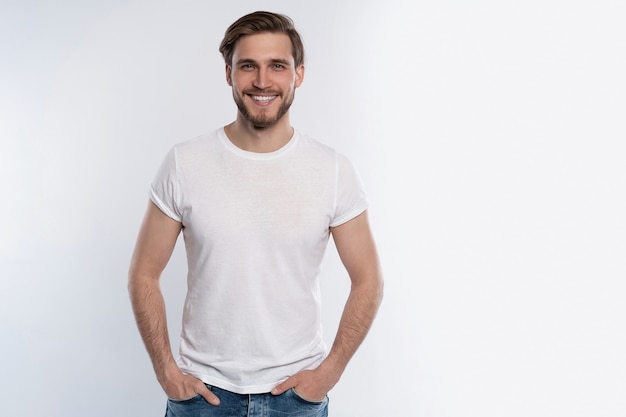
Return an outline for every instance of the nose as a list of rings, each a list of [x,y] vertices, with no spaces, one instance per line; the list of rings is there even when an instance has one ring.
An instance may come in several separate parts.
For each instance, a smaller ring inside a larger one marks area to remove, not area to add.
[[[264,89],[268,88],[271,84],[271,81],[267,69],[263,68],[259,68],[256,73],[256,77],[254,81],[254,86],[259,89]]]

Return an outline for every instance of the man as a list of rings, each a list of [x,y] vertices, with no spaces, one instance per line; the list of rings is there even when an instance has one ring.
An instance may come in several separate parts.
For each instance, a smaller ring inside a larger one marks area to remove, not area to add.
[[[211,133],[177,145],[168,154],[150,188],[150,201],[138,236],[129,271],[129,292],[138,327],[152,362],[158,380],[168,397],[167,416],[257,416],[327,416],[328,391],[335,385],[372,324],[382,297],[383,283],[375,245],[367,219],[367,201],[357,174],[345,157],[290,127],[289,108],[304,77],[304,53],[302,42],[289,17],[267,12],[255,12],[240,18],[228,28],[220,48],[226,64],[226,78],[239,111],[234,122]],[[318,272],[330,234],[350,278],[352,286],[333,345],[329,352],[322,341]],[[188,259],[188,290],[184,308],[179,357],[176,361],[171,351],[159,278],[182,230]]]

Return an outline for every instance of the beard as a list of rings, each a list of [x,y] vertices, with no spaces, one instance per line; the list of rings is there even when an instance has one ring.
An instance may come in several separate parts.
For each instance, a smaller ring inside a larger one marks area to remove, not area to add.
[[[233,88],[233,97],[240,113],[255,129],[260,130],[274,126],[288,111],[292,104],[295,96],[295,89],[292,93],[286,100],[282,101],[274,117],[263,112],[255,116],[246,105],[243,100],[243,96],[239,95]]]

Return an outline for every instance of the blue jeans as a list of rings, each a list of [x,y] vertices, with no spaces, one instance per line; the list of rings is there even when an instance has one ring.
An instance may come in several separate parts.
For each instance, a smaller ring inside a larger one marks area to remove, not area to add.
[[[302,399],[292,388],[281,395],[275,396],[269,393],[247,395],[234,393],[215,387],[207,386],[220,400],[220,406],[214,406],[208,403],[204,398],[199,395],[191,399],[182,401],[168,400],[166,413],[165,417],[328,417],[328,397],[320,402],[313,402]]]

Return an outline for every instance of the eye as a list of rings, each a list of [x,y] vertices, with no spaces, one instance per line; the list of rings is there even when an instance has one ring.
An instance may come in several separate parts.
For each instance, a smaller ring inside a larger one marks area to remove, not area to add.
[[[240,69],[245,70],[250,70],[254,69],[254,66],[251,64],[242,64],[240,67]]]
[[[283,64],[277,63],[273,65],[274,69],[279,70],[284,70],[285,68],[285,66]]]

